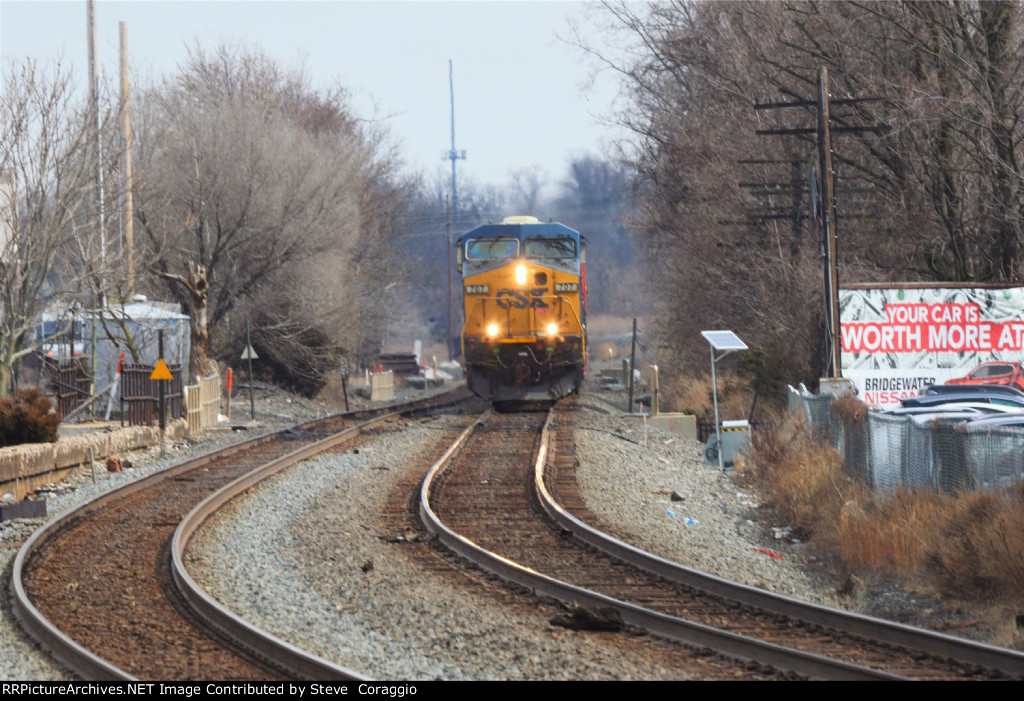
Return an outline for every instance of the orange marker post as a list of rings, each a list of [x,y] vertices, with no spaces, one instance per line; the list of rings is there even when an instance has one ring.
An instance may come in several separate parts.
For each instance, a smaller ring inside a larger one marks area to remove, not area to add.
[[[230,422],[231,412],[231,400],[232,396],[233,374],[232,368],[227,368],[226,389],[226,417]]]

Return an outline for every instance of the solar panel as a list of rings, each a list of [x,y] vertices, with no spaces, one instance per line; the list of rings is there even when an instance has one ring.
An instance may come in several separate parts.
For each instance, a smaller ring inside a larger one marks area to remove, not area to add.
[[[747,350],[748,346],[744,343],[730,330],[711,330],[707,331],[702,331],[701,334],[712,346],[716,351],[732,351]]]

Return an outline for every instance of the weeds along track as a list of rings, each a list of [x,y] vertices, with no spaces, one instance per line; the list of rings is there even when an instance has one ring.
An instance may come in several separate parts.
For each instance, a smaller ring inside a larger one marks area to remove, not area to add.
[[[783,669],[805,677],[836,679],[1004,679],[1022,675],[1024,658],[1018,654],[800,602],[684,568],[639,551],[595,531],[573,525],[593,518],[580,500],[575,481],[575,450],[572,432],[572,399],[556,407],[551,424],[541,415],[488,415],[443,464],[435,466],[436,477],[425,482],[426,508],[420,507],[429,526],[445,544],[484,568],[530,589],[587,608],[614,607],[623,621],[695,646],[709,647],[726,656],[754,662],[747,677]],[[538,496],[558,520],[545,517]],[[576,518],[569,518],[558,502],[566,505]],[[438,523],[430,524],[432,511]]]
[[[368,411],[337,415],[259,437],[205,455],[141,479],[87,503],[44,526],[29,539],[16,558],[11,584],[15,614],[32,637],[49,649],[75,673],[83,678],[257,680],[289,678],[358,679],[360,675],[305,654],[248,626],[199,592],[180,564],[187,535],[227,499],[280,469],[358,437],[360,430],[386,422],[398,412],[425,411],[469,398],[463,391],[382,410],[371,420]],[[231,484],[230,491],[208,498]]]

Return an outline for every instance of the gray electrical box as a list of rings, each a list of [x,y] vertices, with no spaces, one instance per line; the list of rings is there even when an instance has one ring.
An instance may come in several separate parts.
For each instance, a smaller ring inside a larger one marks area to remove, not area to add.
[[[723,449],[722,460],[723,466],[733,466],[736,456],[747,452],[750,446],[751,436],[749,421],[743,420],[736,420],[734,421],[723,421],[720,428]],[[717,437],[713,432],[706,443],[705,457],[708,464],[719,464]]]

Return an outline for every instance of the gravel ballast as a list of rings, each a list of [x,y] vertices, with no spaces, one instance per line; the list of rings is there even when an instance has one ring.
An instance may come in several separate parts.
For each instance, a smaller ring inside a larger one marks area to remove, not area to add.
[[[15,556],[29,536],[43,524],[107,491],[219,447],[339,411],[344,408],[324,402],[315,402],[299,399],[268,387],[259,387],[255,402],[256,420],[252,421],[248,411],[237,412],[233,424],[246,430],[216,430],[209,432],[203,440],[167,441],[163,456],[158,445],[120,457],[129,459],[133,466],[118,473],[107,472],[103,463],[77,468],[65,479],[48,487],[47,494],[47,515],[45,519],[18,519],[0,522],[0,567],[3,573],[2,620],[0,624],[0,680],[68,681],[74,678],[23,632],[11,611],[10,578]],[[61,434],[76,435],[82,431],[81,427],[71,424],[60,428]],[[352,397],[352,409],[364,407],[367,403]]]
[[[254,623],[305,649],[371,676],[392,679],[646,679],[679,678],[679,670],[652,669],[641,654],[633,660],[604,649],[593,635],[554,630],[547,622],[549,615],[521,606],[510,607],[465,585],[454,589],[451,578],[414,566],[374,523],[362,523],[361,513],[379,513],[406,465],[428,465],[423,431],[436,432],[453,419],[436,419],[422,427],[377,437],[358,452],[320,457],[271,480],[205,527],[190,550],[190,572],[211,594]],[[702,463],[700,445],[654,431],[642,446],[643,429],[636,421],[618,417],[609,406],[583,403],[577,433],[582,487],[589,506],[621,532],[636,533],[634,541],[659,553],[728,576],[739,572],[741,581],[817,601],[832,602],[790,557],[780,561],[754,549],[761,533],[745,519],[751,496],[737,494],[729,476]],[[699,521],[689,526],[667,515],[668,508]],[[684,502],[670,502],[672,490],[684,495]]]
[[[528,603],[508,605],[507,591],[477,582],[455,588],[451,576],[423,570],[412,562],[377,517],[363,523],[360,513],[378,513],[401,478],[402,466],[417,464],[424,468],[437,444],[465,425],[465,418],[444,416],[408,422],[407,430],[365,438],[358,449],[317,458],[278,475],[240,499],[202,529],[188,555],[192,577],[240,615],[317,654],[373,677],[392,679],[679,679],[679,670],[653,668],[639,651],[633,658],[601,642],[599,636],[551,628],[547,613]],[[834,606],[853,606],[857,600],[835,596],[836,582],[814,572],[814,561],[804,544],[771,539],[771,524],[756,520],[757,496],[736,485],[733,477],[704,462],[700,444],[644,427],[640,420],[622,417],[606,393],[583,394],[576,416],[580,491],[589,508],[606,525],[637,546],[712,573],[794,597]],[[116,476],[103,473],[97,486],[83,470],[76,491],[50,498],[50,518],[111,486],[240,438],[223,432],[209,442],[176,446],[162,459],[157,448],[131,458],[136,467]],[[61,680],[69,677],[17,630],[7,602],[0,639],[0,675],[3,679]],[[16,548],[41,521],[0,523],[0,561],[8,577]],[[307,407],[289,405],[278,412],[280,426],[313,417]]]
[[[267,482],[204,528],[189,549],[189,566],[194,578],[217,598],[259,626],[322,657],[377,678],[414,680],[509,679],[679,679],[679,669],[652,668],[643,645],[624,655],[620,646],[605,643],[606,636],[581,633],[550,626],[550,614],[525,602],[508,605],[508,593],[457,573],[455,586],[452,575],[421,567],[404,555],[399,533],[382,532],[376,523],[388,497],[402,479],[403,465],[425,469],[444,447],[437,441],[440,431],[451,441],[466,425],[466,420],[443,416],[397,433],[384,434],[353,451],[313,459]]]
[[[579,464],[577,475],[582,497],[588,508],[627,542],[671,560],[739,582],[800,599],[836,607],[843,603],[830,593],[830,584],[807,570],[807,565],[814,562],[805,545],[785,538],[765,543],[765,525],[754,520],[759,497],[745,488],[738,487],[733,475],[705,462],[701,443],[644,427],[642,419],[622,417],[612,406],[591,396],[581,397],[575,434]],[[779,534],[785,533],[785,524],[778,524]]]

